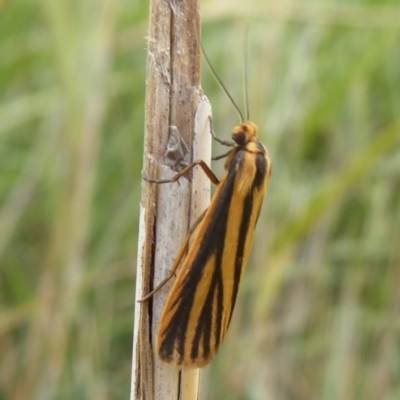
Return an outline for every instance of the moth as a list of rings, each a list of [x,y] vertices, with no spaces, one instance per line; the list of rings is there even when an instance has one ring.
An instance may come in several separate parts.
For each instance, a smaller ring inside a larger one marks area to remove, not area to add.
[[[258,127],[248,120],[244,120],[240,111],[233,102],[243,122],[232,130],[232,142],[224,141],[217,138],[211,127],[211,134],[221,143],[231,147],[230,152],[215,159],[226,157],[224,176],[219,180],[203,160],[198,160],[185,168],[171,179],[167,180],[145,179],[149,182],[161,184],[175,182],[196,166],[200,166],[217,188],[208,208],[191,229],[176,259],[169,276],[155,289],[141,300],[146,300],[151,296],[173,276],[180,266],[176,279],[166,301],[161,317],[156,348],[159,356],[162,360],[179,368],[195,367],[199,368],[207,365],[215,355],[225,336],[231,320],[240,284],[246,268],[252,244],[254,232],[271,174],[271,162],[266,148],[258,139]],[[224,90],[227,92],[221,81],[217,78]]]

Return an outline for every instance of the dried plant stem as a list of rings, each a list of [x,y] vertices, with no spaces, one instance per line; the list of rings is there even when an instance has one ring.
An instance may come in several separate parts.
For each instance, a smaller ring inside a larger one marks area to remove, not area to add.
[[[210,139],[208,123],[210,112],[208,101],[202,96],[200,85],[200,17],[198,0],[183,2],[152,0],[150,8],[150,20],[148,42],[147,86],[146,99],[146,117],[143,172],[145,176],[164,180],[175,174],[181,161],[190,162],[195,158],[210,159]],[[143,181],[141,204],[136,299],[141,298],[167,276],[175,258],[191,224],[206,207],[209,199],[209,183],[202,180],[201,175],[194,171],[193,176],[180,179],[179,184],[154,185]],[[161,363],[154,351],[159,318],[172,281],[161,289],[148,301],[137,305],[135,312],[131,399],[185,399],[198,399],[198,370],[180,371]],[[187,145],[166,153],[167,144],[183,142]]]

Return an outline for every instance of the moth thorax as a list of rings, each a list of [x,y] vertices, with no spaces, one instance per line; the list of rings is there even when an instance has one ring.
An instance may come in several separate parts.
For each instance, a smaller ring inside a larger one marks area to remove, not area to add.
[[[240,146],[242,146],[251,141],[257,140],[257,136],[258,128],[255,124],[249,121],[247,121],[240,125],[235,127],[232,132],[232,139]]]

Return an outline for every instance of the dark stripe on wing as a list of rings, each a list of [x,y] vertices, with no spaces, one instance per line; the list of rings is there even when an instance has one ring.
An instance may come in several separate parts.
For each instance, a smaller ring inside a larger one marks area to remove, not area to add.
[[[242,216],[238,239],[238,245],[235,260],[234,283],[231,300],[232,307],[230,311],[229,324],[231,319],[237,296],[240,280],[242,274],[244,254],[246,243],[248,233],[252,234],[249,229],[250,222],[254,204],[254,193],[261,186],[262,186],[266,178],[267,166],[267,161],[265,155],[261,153],[258,154],[254,154],[256,166],[257,168],[252,187],[244,201]],[[259,214],[260,210],[256,210],[257,214]]]
[[[215,265],[216,265],[210,285],[210,289],[201,311],[200,317],[195,331],[196,333],[192,343],[191,356],[192,360],[197,358],[201,340],[203,345],[203,358],[208,359],[210,356],[211,346],[210,348],[213,319],[213,315],[222,315],[223,299],[223,286],[222,271],[219,267],[221,264],[223,252],[221,248],[216,248],[216,260]],[[214,332],[215,343],[215,347],[218,347],[221,334],[222,320],[221,318],[217,318],[215,322],[216,323]],[[213,310],[215,294],[217,296],[216,309]]]
[[[254,179],[253,188],[259,188],[264,182],[266,178],[266,174],[269,167],[267,158],[266,157],[265,149],[264,147],[261,143],[257,143],[259,147],[263,149],[263,153],[261,153],[255,154],[255,160],[257,171]]]
[[[217,200],[217,204],[213,214],[206,218],[210,220],[209,227],[203,239],[200,248],[185,280],[176,296],[177,301],[172,306],[174,313],[169,322],[168,328],[163,334],[159,350],[160,357],[167,361],[171,360],[175,347],[183,360],[184,353],[185,335],[188,331],[187,329],[190,319],[190,314],[192,309],[198,283],[201,279],[208,261],[213,254],[217,256],[216,270],[218,270],[221,260],[230,205],[233,194],[235,179],[236,175],[233,163],[231,163],[225,181],[220,183],[224,185]],[[208,314],[208,321],[204,322],[204,326],[203,330],[211,330],[212,318],[212,300],[210,303],[206,302],[201,313]],[[207,298],[213,295],[216,286],[214,283]],[[222,284],[219,296],[223,297]]]

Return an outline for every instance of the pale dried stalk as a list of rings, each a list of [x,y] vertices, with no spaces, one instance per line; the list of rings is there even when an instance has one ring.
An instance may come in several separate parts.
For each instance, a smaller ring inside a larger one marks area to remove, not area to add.
[[[198,158],[210,161],[209,102],[201,95],[200,82],[200,17],[198,0],[168,2],[160,0],[153,0],[151,4],[148,49],[147,93],[146,104],[146,127],[144,149],[144,176],[161,179],[172,177],[179,168],[179,158],[174,151],[171,158],[166,156],[167,143],[171,133],[180,133],[189,150],[185,161],[190,162]],[[157,185],[143,182],[141,204],[136,299],[140,299],[169,274],[170,269],[191,224],[206,207],[209,200],[209,181],[203,181],[202,171],[194,171],[191,179],[181,178],[178,184]],[[160,315],[172,282],[164,287],[145,303],[137,304],[135,312],[131,399],[151,400],[156,399],[190,400],[198,398],[198,370],[180,372],[160,361],[154,351]]]

